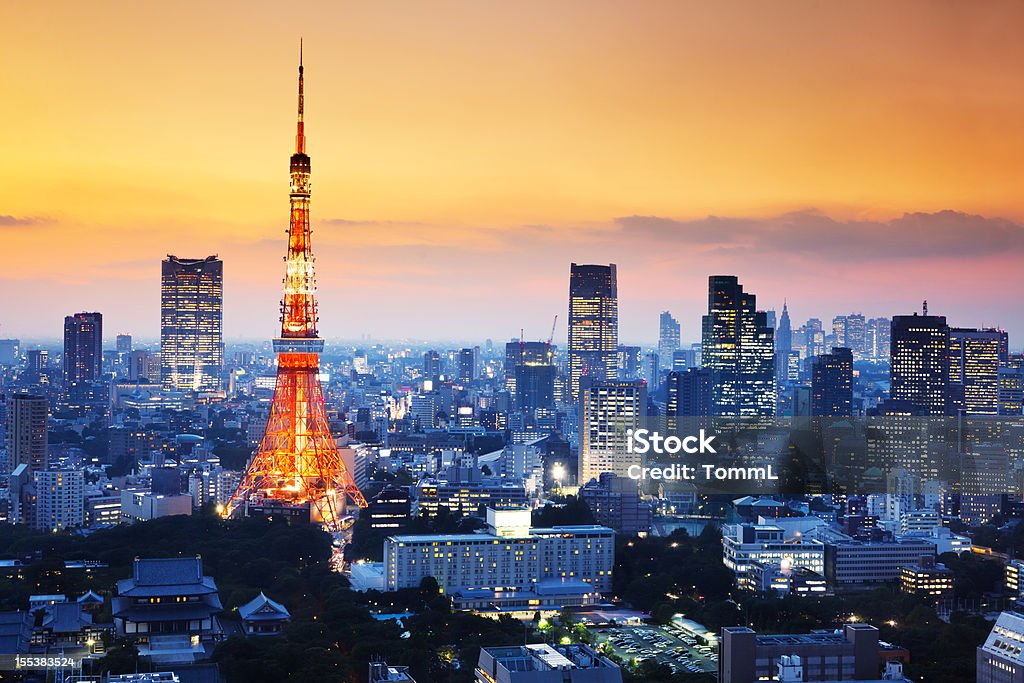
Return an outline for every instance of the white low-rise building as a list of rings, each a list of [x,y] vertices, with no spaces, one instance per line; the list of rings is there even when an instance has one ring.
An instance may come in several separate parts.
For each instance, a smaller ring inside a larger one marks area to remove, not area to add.
[[[178,515],[192,515],[193,501],[192,496],[187,494],[173,495],[158,494],[143,490],[122,490],[121,495],[121,518],[123,522],[130,523],[155,519],[162,517]]]
[[[500,594],[525,596],[539,591],[546,592],[563,583],[579,605],[597,601],[600,593],[610,591],[614,561],[614,530],[595,525],[530,528],[530,512],[527,508],[487,509],[488,529],[486,533],[442,535],[396,535],[385,540],[385,587],[390,591],[419,586],[424,577],[434,577],[444,594],[468,596],[471,591],[493,591]],[[578,594],[581,586],[590,588],[584,597]]]
[[[773,524],[737,524],[723,526],[723,563],[738,576],[749,571],[755,562],[768,566],[788,568],[803,567],[823,576],[825,568],[825,544],[814,538],[809,538],[801,532],[795,530],[790,533],[779,525]]]

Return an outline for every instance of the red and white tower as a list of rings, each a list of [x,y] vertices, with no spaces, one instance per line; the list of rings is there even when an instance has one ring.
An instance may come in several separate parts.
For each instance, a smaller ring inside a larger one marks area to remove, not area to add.
[[[365,507],[366,501],[343,462],[329,428],[319,376],[319,355],[325,343],[317,334],[317,307],[315,299],[315,278],[309,215],[310,197],[310,158],[306,153],[303,113],[303,70],[300,47],[297,130],[294,153],[290,160],[290,221],[281,315],[281,335],[272,342],[278,357],[278,369],[274,394],[265,435],[241,482],[224,511],[226,517],[247,506],[308,506],[311,518],[335,529],[348,496],[356,506]]]

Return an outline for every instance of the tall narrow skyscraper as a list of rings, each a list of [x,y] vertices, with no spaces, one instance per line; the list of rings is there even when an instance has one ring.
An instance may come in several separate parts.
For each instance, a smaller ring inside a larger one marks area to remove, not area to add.
[[[430,350],[424,353],[423,360],[423,370],[425,379],[429,380],[436,383],[441,375],[442,366],[440,354],[435,350]]]
[[[212,393],[219,390],[224,357],[222,329],[223,295],[223,262],[215,256],[198,259],[185,259],[170,255],[162,263],[161,309],[161,381],[166,388],[197,393]]]
[[[467,384],[473,381],[477,378],[477,369],[479,354],[479,347],[467,347],[459,350],[456,357],[457,361],[457,377],[458,381]]]
[[[43,396],[16,393],[8,396],[7,401],[6,447],[7,457],[3,474],[9,474],[20,465],[25,464],[33,472],[46,469],[48,460],[48,445],[47,422],[48,410],[47,399]]]
[[[848,417],[852,415],[853,397],[853,355],[851,349],[834,347],[831,353],[817,356],[812,363],[811,415],[826,417]]]
[[[788,372],[789,354],[792,349],[792,330],[790,317],[788,311],[788,304],[785,300],[782,312],[775,333],[774,338],[776,358],[776,378],[779,383],[785,382],[788,377]]]
[[[872,360],[888,360],[890,352],[891,321],[887,318],[873,318],[868,321],[865,336],[865,354]]]
[[[729,417],[774,417],[776,397],[774,377],[774,331],[768,326],[765,312],[756,310],[756,296],[744,291],[736,276],[709,276],[709,297],[708,314],[702,318],[702,366],[712,371],[712,411],[714,416]]]
[[[580,403],[581,409],[579,465],[580,483],[585,483],[600,476],[604,471],[626,477],[631,465],[640,463],[640,455],[627,452],[627,432],[643,427],[645,419],[647,399],[646,384],[641,380],[627,381],[623,380],[600,381],[585,377],[582,382]]]
[[[64,330],[63,372],[65,385],[84,382],[93,382],[99,380],[102,374],[102,315],[97,312],[83,312],[65,317]]]
[[[673,355],[680,347],[681,339],[681,328],[678,320],[673,317],[669,311],[663,311],[660,316],[658,351],[659,369],[672,369]]]
[[[617,284],[616,265],[579,265],[573,262],[570,273],[568,339],[568,360],[570,399],[574,403],[580,395],[580,385],[582,377],[589,377],[601,381],[610,381],[616,378],[618,336]]]
[[[945,317],[915,314],[908,316],[893,316],[891,324],[890,347],[890,394],[893,399],[907,401],[930,416],[941,416],[947,414],[949,390],[949,350],[950,330]]]

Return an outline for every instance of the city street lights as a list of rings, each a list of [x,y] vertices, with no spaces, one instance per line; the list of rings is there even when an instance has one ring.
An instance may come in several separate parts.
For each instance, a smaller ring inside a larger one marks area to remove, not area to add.
[[[551,474],[556,484],[556,488],[558,495],[562,495],[562,482],[565,476],[566,472],[564,465],[561,463],[556,463],[552,468]]]

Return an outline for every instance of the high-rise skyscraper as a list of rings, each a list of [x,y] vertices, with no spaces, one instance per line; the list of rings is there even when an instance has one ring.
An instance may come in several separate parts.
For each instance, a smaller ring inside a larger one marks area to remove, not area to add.
[[[4,474],[8,474],[22,464],[27,465],[32,472],[46,469],[48,461],[47,451],[48,447],[47,425],[48,407],[46,397],[28,394],[9,394],[7,400],[6,442],[7,458]]]
[[[642,427],[645,418],[647,398],[646,384],[642,380],[628,381],[621,380],[601,381],[586,377],[582,381],[580,402],[581,408],[579,465],[580,483],[584,484],[592,479],[598,478],[602,472],[611,472],[620,476],[627,476],[630,465],[639,463],[640,456],[627,451],[627,431]]]
[[[866,320],[864,314],[856,313],[846,316],[846,348],[851,349],[855,358],[862,358],[865,352],[866,336]]]
[[[1002,332],[992,329],[985,330],[954,328],[950,330],[949,362],[950,372],[949,382],[954,387],[950,393],[955,409],[961,409],[967,414],[983,414],[994,415],[999,413],[999,379],[1000,349],[1002,342]]]
[[[659,341],[658,345],[659,369],[672,369],[672,363],[673,353],[680,348],[681,338],[681,328],[679,322],[673,317],[669,311],[665,311],[660,314]]]
[[[792,331],[791,322],[788,310],[788,304],[784,301],[783,309],[775,333],[774,338],[776,357],[776,376],[779,382],[786,381],[787,375],[787,366],[789,353],[792,349]]]
[[[839,347],[849,348],[857,359],[865,354],[866,338],[866,319],[861,313],[833,317],[833,328],[834,346]]]
[[[809,318],[802,328],[802,334],[804,345],[804,352],[803,357],[807,358],[824,353],[825,347],[823,326],[821,320],[817,318]]]
[[[423,360],[423,368],[425,379],[436,382],[440,377],[442,369],[441,356],[436,350],[430,350],[424,353]]]
[[[834,347],[831,353],[819,355],[814,359],[812,367],[811,415],[826,417],[846,417],[852,415],[853,386],[853,355],[851,350],[847,348]]]
[[[769,417],[775,415],[774,348],[774,333],[768,325],[765,312],[756,310],[756,298],[753,294],[744,292],[736,276],[709,276],[709,297],[708,314],[702,318],[702,365],[712,371],[712,408],[714,416],[731,417]]]
[[[865,334],[865,353],[867,357],[873,360],[888,360],[890,352],[891,321],[887,318],[882,317],[880,318],[873,318],[868,321]]]
[[[617,365],[618,327],[617,277],[615,264],[607,265],[579,265],[573,262],[570,273],[568,339],[568,361],[570,400],[575,402],[580,394],[582,377],[588,377],[599,380],[615,380]]]
[[[198,259],[185,259],[170,255],[162,263],[161,306],[161,382],[166,388],[199,393],[212,393],[219,390],[224,357],[222,326],[223,298],[223,262],[215,256]]]
[[[133,337],[129,334],[118,334],[116,337],[116,351],[119,353],[129,353],[132,351]]]
[[[949,374],[949,347],[950,331],[944,316],[914,315],[892,317],[890,341],[890,398],[908,402],[929,416],[940,416],[947,414]]]
[[[102,315],[97,312],[83,312],[65,317],[64,330],[63,374],[65,384],[98,381],[102,374]]]
[[[469,383],[477,378],[477,367],[479,351],[478,347],[460,349],[457,354],[457,378],[460,382]]]

